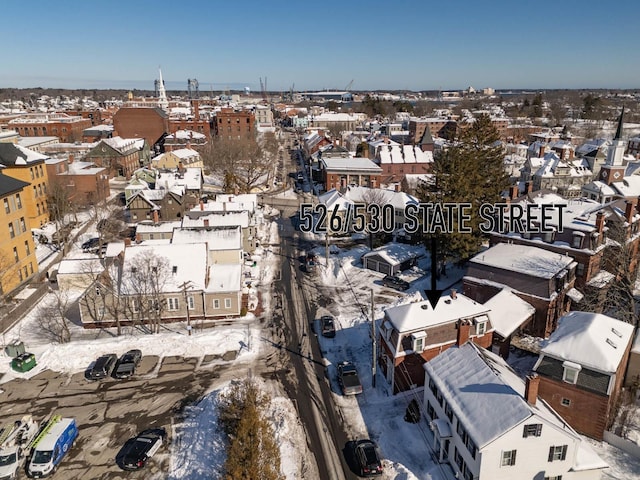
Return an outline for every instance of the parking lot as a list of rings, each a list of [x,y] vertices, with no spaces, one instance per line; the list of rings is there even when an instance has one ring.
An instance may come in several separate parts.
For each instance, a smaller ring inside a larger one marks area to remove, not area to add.
[[[83,371],[72,375],[47,370],[28,380],[13,380],[0,385],[0,417],[4,423],[14,420],[28,413],[40,422],[52,413],[76,419],[79,435],[76,445],[62,462],[58,471],[52,478],[85,480],[110,479],[165,479],[169,470],[172,424],[184,406],[198,400],[219,375],[220,368],[217,357],[192,358],[164,357],[161,362],[157,356],[145,356],[142,360],[134,377],[126,380],[118,380],[111,378],[96,382],[86,381]],[[145,429],[165,427],[168,434],[168,446],[164,445],[147,464],[145,468],[136,472],[123,472],[115,463],[116,454],[128,439]]]

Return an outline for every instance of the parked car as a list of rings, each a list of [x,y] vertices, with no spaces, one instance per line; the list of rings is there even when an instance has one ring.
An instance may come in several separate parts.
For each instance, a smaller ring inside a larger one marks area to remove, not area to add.
[[[377,446],[373,441],[367,439],[356,441],[355,452],[355,456],[358,463],[360,477],[366,477],[382,475],[383,471],[383,468]]]
[[[305,263],[305,267],[307,272],[310,273],[314,272],[317,264],[317,256],[313,253],[307,253]]]
[[[345,361],[339,363],[337,367],[338,371],[338,381],[344,395],[354,395],[362,393],[363,389],[355,366],[350,362]]]
[[[100,357],[96,360],[95,364],[91,367],[87,373],[87,378],[91,380],[97,380],[101,379],[106,378],[111,374],[113,370],[118,358],[116,354],[108,354]]]
[[[93,237],[83,243],[81,247],[83,251],[87,252],[96,248],[99,246],[100,240],[98,237]]]
[[[166,431],[163,427],[159,429],[154,429],[146,430],[142,432],[134,438],[129,440],[123,447],[118,456],[120,459],[119,466],[125,470],[138,470],[144,467],[148,459],[152,457],[162,445],[166,437]]]
[[[135,349],[127,352],[120,357],[114,370],[114,377],[119,378],[127,378],[132,376],[135,372],[136,368],[140,362],[142,357],[142,353],[141,350]]]
[[[335,326],[335,322],[333,317],[329,315],[321,316],[320,322],[321,320],[321,331],[323,336],[331,338],[335,337],[336,331]]]
[[[384,286],[398,290],[405,291],[410,288],[410,283],[396,276],[387,275],[383,278],[382,283]]]

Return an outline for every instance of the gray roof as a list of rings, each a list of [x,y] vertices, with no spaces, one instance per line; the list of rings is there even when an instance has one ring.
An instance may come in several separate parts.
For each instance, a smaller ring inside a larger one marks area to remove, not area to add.
[[[29,183],[5,175],[0,172],[0,197],[3,197],[12,193],[16,192],[29,185]]]

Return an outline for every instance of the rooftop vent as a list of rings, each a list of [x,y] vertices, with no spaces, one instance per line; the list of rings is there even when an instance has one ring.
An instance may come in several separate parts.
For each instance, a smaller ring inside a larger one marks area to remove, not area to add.
[[[617,345],[610,339],[608,337],[606,340],[606,343],[612,346],[613,348],[617,349]]]
[[[614,334],[620,338],[622,338],[622,333],[618,331],[614,328],[611,329],[611,330]]]

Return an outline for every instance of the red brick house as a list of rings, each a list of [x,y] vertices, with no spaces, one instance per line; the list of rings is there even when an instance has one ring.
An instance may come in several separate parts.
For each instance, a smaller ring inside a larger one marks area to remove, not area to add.
[[[73,155],[70,155],[68,159],[47,159],[45,162],[48,174],[49,182],[53,189],[57,184],[68,191],[68,197],[70,201],[79,206],[85,206],[106,201],[110,195],[109,176],[106,168],[96,166],[90,162],[74,161]]]
[[[579,432],[601,441],[605,430],[610,427],[615,415],[615,405],[622,387],[632,345],[634,329],[632,325],[601,314],[582,312],[570,312],[559,320],[557,329],[550,337],[542,349],[534,370],[540,377],[538,394],[574,428]]]
[[[490,319],[490,312],[488,308],[452,290],[450,294],[441,297],[434,310],[428,300],[411,303],[390,308],[385,311],[384,319],[379,330],[379,353],[378,362],[387,381],[392,388],[394,394],[408,390],[424,386],[424,363],[432,359],[442,352],[458,343],[463,345],[468,339],[485,348],[489,348],[492,342],[493,328]]]
[[[17,130],[21,137],[54,136],[59,138],[62,143],[70,142],[81,141],[83,136],[83,130],[92,126],[91,120],[80,116],[72,116],[65,113],[55,113],[47,114],[40,113],[36,114],[28,114],[14,119],[8,122],[9,128]]]
[[[157,153],[161,153],[163,140],[164,136],[170,133],[169,118],[166,112],[162,109],[158,107],[122,107],[113,115],[114,137],[119,136],[125,138],[141,138],[145,139],[147,144]]]
[[[463,279],[463,290],[465,295],[477,302],[484,303],[503,289],[508,288],[516,295],[530,304],[536,309],[533,319],[525,328],[526,332],[539,337],[548,337],[555,329],[558,318],[570,310],[571,299],[568,293],[574,286],[576,263],[570,256],[550,252],[541,248],[523,245],[499,243],[473,257],[469,262],[467,273]]]
[[[214,120],[214,132],[216,136],[234,137],[239,138],[251,134],[255,134],[255,118],[253,113],[248,110],[237,110],[230,108],[223,108],[216,113]]]
[[[130,178],[136,170],[148,163],[149,157],[149,149],[148,145],[144,139],[114,137],[101,140],[99,143],[86,154],[85,159],[94,163],[98,166],[107,168],[110,178],[118,177]]]

